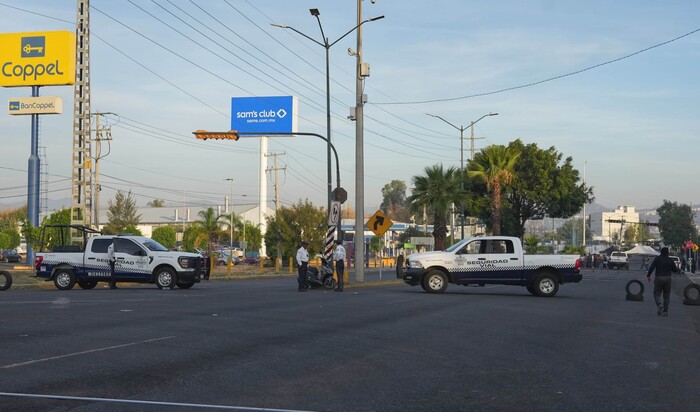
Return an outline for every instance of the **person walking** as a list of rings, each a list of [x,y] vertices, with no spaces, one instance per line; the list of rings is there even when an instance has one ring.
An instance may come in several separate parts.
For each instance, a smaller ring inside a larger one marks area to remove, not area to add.
[[[115,265],[116,261],[114,255],[114,241],[108,246],[107,253],[108,261],[110,268],[110,276],[109,285],[110,289],[117,289],[116,282],[114,279]]]
[[[309,256],[308,252],[306,248],[308,244],[306,241],[302,241],[300,247],[297,251],[296,255],[296,259],[298,266],[298,292],[307,292],[306,285],[307,272],[308,266]]]
[[[658,255],[651,264],[647,272],[647,282],[651,282],[651,274],[656,271],[654,283],[654,299],[657,306],[657,316],[668,316],[668,311],[670,300],[670,296],[672,280],[672,273],[678,272],[675,262],[669,258],[669,251],[667,247],[663,247]],[[663,304],[660,298],[663,292]]]
[[[344,261],[346,258],[346,251],[342,243],[342,239],[337,239],[337,245],[334,251],[333,256],[335,261],[337,276],[337,288],[334,290],[337,292],[342,292],[344,284],[343,282],[344,272],[345,264],[344,266]]]

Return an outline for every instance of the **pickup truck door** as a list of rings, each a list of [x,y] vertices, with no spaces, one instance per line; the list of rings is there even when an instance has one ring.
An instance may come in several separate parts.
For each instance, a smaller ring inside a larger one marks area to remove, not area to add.
[[[107,250],[109,246],[112,242],[112,238],[93,238],[90,245],[90,249],[85,251],[84,258],[85,273],[87,277],[100,280],[105,279],[111,276],[111,271],[109,266]]]
[[[478,239],[464,246],[461,250],[457,252],[456,261],[461,269],[460,272],[463,282],[477,283],[481,280],[485,283],[501,283],[508,284],[521,282],[523,259],[515,250],[512,240],[508,239]],[[455,283],[460,283],[458,278]]]
[[[115,277],[127,280],[150,280],[151,274],[148,268],[148,255],[146,249],[130,239],[116,237],[114,240],[114,254],[116,262],[115,267]]]

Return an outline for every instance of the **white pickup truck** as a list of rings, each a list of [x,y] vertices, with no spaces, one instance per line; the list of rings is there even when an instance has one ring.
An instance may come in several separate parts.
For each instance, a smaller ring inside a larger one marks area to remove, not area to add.
[[[449,283],[464,285],[476,284],[482,286],[486,284],[495,284],[525,286],[532,295],[550,297],[558,293],[559,284],[582,281],[580,271],[581,263],[578,255],[524,255],[520,238],[503,236],[484,236],[464,239],[443,251],[436,251],[411,254],[405,260],[405,267],[397,262],[397,277],[402,278],[404,282],[412,286],[420,285],[428,293],[441,293],[445,291]]]
[[[84,247],[73,245],[55,244],[49,252],[38,251],[35,260],[36,276],[53,282],[59,290],[71,290],[76,283],[83,289],[93,289],[99,281],[133,282],[140,283],[154,283],[160,288],[172,289],[176,284],[179,288],[188,289],[198,282],[204,273],[204,260],[201,255],[192,253],[171,251],[152,239],[142,236],[120,235],[100,235],[91,237],[84,237]],[[114,244],[115,269],[112,276],[107,253],[108,246]]]

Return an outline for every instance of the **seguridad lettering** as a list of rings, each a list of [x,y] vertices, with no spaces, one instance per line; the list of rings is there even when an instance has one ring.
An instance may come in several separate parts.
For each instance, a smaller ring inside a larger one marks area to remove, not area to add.
[[[28,77],[36,81],[39,76],[47,75],[52,76],[65,74],[60,69],[58,60],[47,65],[41,64],[32,65],[32,64],[21,65],[19,64],[13,65],[13,62],[7,62],[2,65],[2,75],[6,77],[21,77],[23,81],[26,81]]]

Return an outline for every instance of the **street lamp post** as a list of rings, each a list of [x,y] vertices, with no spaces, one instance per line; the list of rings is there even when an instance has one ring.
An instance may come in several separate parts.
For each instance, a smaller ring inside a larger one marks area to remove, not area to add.
[[[290,26],[281,24],[272,24],[272,26],[291,30],[319,45],[325,48],[326,62],[326,107],[327,129],[327,182],[328,186],[327,207],[330,211],[331,203],[332,182],[331,169],[331,122],[330,99],[330,84],[329,61],[329,52],[330,48],[358,28],[365,23],[377,20],[384,18],[384,15],[361,21],[354,27],[348,31],[336,40],[330,43],[324,32],[320,19],[320,13],[318,9],[313,8],[308,11],[317,19],[323,40],[323,43]]]
[[[471,160],[473,160],[474,146],[474,125],[478,122],[486,117],[499,115],[496,113],[489,113],[482,116],[475,121],[470,122],[470,125],[466,127],[462,126],[458,127],[440,116],[426,113],[426,115],[437,118],[441,120],[456,129],[460,131],[460,169],[463,174],[464,168],[464,158],[463,154],[464,150],[464,138],[463,133],[467,128],[471,128]],[[461,238],[464,239],[464,217],[460,221],[461,227]]]

